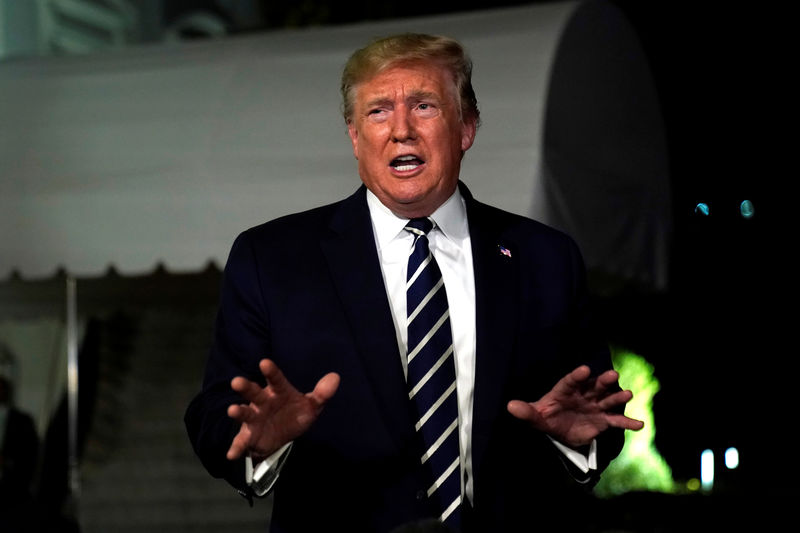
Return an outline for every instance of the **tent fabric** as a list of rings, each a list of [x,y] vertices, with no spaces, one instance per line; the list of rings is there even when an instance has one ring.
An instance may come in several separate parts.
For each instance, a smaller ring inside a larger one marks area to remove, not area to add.
[[[665,128],[653,77],[635,31],[618,11],[608,9],[603,3],[586,3],[574,12],[563,32],[551,72],[542,138],[539,179],[542,190],[534,196],[534,211],[550,224],[576,237],[588,264],[594,268],[644,287],[659,290],[667,289],[671,227],[671,196]]]
[[[0,373],[13,384],[13,405],[33,418],[39,437],[44,438],[48,425],[51,421],[66,390],[67,376],[67,359],[65,326],[58,317],[43,317],[17,320],[11,319],[0,320],[0,352],[5,369],[0,367]]]
[[[232,240],[239,231],[272,218],[338,200],[353,191],[360,182],[340,111],[338,80],[347,55],[376,36],[408,31],[448,34],[464,42],[475,63],[474,82],[484,120],[474,146],[466,155],[461,176],[480,200],[548,222],[560,219],[543,205],[544,179],[559,180],[544,170],[542,140],[550,74],[563,32],[580,5],[574,2],[559,2],[478,12],[311,29],[274,32],[202,42],[152,45],[84,56],[33,58],[0,63],[0,281],[15,273],[26,279],[46,278],[61,268],[76,276],[97,276],[111,266],[123,274],[142,274],[162,264],[172,272],[198,271],[210,262],[223,266]],[[665,235],[639,232],[621,243],[628,257],[636,256],[649,240],[663,241]],[[579,244],[595,241],[591,226],[576,226]],[[609,252],[592,253],[592,266],[602,267]],[[587,171],[575,179],[596,180],[599,175]]]

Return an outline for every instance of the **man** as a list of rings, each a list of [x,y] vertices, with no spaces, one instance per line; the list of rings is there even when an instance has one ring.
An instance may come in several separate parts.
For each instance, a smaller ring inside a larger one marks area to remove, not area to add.
[[[589,321],[580,255],[570,238],[538,223],[479,203],[458,180],[462,158],[474,140],[480,116],[471,84],[471,64],[458,43],[448,38],[413,34],[380,39],[352,55],[342,77],[344,115],[363,187],[341,202],[269,222],[239,235],[227,263],[216,332],[201,394],[191,403],[185,419],[194,447],[209,471],[249,495],[261,476],[275,480],[272,531],[387,531],[434,517],[458,531],[529,531],[534,524],[572,529],[584,503],[579,496],[620,448],[624,429],[639,429],[642,424],[619,413],[632,394],[618,389],[605,345],[597,340]]]

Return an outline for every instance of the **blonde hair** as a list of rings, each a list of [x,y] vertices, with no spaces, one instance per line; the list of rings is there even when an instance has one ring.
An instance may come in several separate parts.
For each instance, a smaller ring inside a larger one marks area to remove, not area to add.
[[[474,119],[477,126],[480,116],[477,101],[471,81],[472,62],[461,44],[453,38],[423,34],[407,33],[379,39],[356,51],[351,55],[344,68],[341,79],[342,111],[345,121],[349,122],[352,117],[355,97],[355,90],[358,84],[368,80],[387,68],[402,63],[431,62],[438,63],[451,74],[460,102],[461,117]]]

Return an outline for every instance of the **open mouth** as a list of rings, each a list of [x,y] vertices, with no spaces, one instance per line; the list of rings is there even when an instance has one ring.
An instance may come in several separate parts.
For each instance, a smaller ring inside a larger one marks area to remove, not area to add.
[[[424,164],[424,161],[414,155],[405,155],[396,158],[391,161],[389,165],[397,171],[402,172],[412,171]]]

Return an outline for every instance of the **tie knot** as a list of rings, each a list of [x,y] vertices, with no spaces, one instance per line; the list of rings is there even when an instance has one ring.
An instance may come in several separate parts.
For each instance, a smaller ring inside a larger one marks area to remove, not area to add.
[[[429,218],[425,217],[419,218],[414,218],[408,221],[405,227],[406,230],[417,235],[426,235],[431,230],[433,226],[433,222]]]

